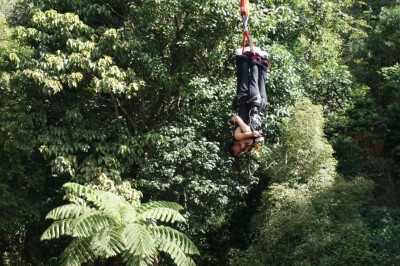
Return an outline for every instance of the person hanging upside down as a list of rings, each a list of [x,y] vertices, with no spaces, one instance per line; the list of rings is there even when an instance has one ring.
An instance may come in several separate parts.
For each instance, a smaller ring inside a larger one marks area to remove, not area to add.
[[[247,49],[242,56],[242,47],[236,51],[237,86],[236,95],[233,101],[233,109],[238,113],[228,121],[234,125],[233,132],[233,137],[234,141],[228,145],[227,150],[231,155],[236,156],[242,152],[247,153],[254,147],[258,148],[257,143],[263,141],[261,125],[261,118],[264,114],[267,103],[265,84],[269,63],[268,57],[267,53],[255,48],[255,55]]]

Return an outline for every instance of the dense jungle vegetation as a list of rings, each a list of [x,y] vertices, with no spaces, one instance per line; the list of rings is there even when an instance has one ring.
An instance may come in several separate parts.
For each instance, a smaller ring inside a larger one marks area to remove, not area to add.
[[[249,24],[254,43],[269,53],[272,66],[267,79],[268,111],[264,121],[265,140],[262,153],[253,152],[233,158],[224,149],[232,137],[227,118],[234,115],[231,104],[236,88],[235,49],[241,45],[242,27],[238,0],[0,0],[0,265],[206,265],[400,265],[400,2],[396,0],[253,0]]]

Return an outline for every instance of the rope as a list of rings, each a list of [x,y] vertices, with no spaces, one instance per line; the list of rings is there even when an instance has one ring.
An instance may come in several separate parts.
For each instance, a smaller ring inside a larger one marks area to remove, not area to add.
[[[248,30],[245,30],[243,33],[242,50],[242,54],[244,54],[245,50],[246,43],[246,39],[248,40],[251,50],[251,51],[255,57],[256,54],[254,49],[254,45],[253,44],[249,33]]]

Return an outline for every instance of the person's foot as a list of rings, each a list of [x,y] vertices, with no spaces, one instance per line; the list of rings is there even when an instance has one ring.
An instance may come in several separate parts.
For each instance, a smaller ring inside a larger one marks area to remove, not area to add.
[[[269,54],[265,51],[261,51],[259,56],[261,57],[256,61],[259,61],[260,62],[262,66],[269,68],[271,67],[270,62],[268,56],[269,58]]]
[[[259,56],[261,52],[262,52],[260,48],[256,47],[254,47],[254,51],[251,50],[251,47],[245,47],[244,52],[245,56],[246,54],[249,55],[254,56],[253,51],[257,55]],[[237,48],[236,51],[236,55],[242,55],[243,48]]]
[[[268,60],[269,61],[268,59],[269,55],[266,51],[261,51],[259,54],[260,58],[264,60]]]
[[[243,48],[237,48],[236,51],[236,55],[242,55]],[[250,49],[251,48],[247,47],[245,48],[245,52],[249,51]]]

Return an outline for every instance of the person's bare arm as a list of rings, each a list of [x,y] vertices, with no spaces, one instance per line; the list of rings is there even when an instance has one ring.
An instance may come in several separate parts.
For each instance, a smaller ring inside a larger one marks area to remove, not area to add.
[[[235,121],[239,126],[241,130],[243,133],[247,132],[251,132],[251,130],[249,126],[245,124],[241,118],[242,117],[236,116],[235,116],[231,119],[234,123]]]
[[[234,139],[237,140],[241,140],[256,137],[260,137],[259,131],[258,133],[257,131],[251,132],[243,132],[242,133],[241,128],[237,128],[234,133]]]

